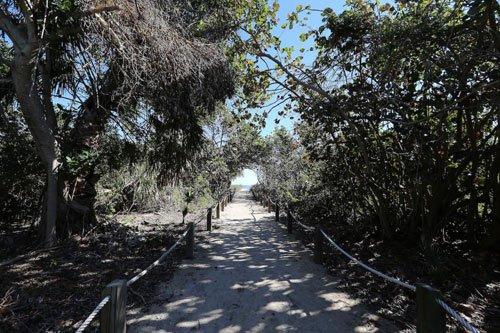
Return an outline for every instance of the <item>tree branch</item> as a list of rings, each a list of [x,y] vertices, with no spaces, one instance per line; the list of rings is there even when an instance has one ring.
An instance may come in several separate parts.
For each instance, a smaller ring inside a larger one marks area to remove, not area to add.
[[[283,64],[276,58],[269,54],[264,52],[259,52],[255,54],[260,57],[266,58],[272,61],[285,72],[285,74],[294,80],[298,84],[308,89],[317,93],[325,98],[331,102],[332,100],[330,94],[322,89],[318,86],[305,82],[298,77],[294,74]]]
[[[36,25],[34,21],[34,16],[32,11],[32,7],[30,4],[23,0],[18,0],[16,2],[24,17],[25,25],[26,25],[27,33],[26,41],[30,43],[33,43],[37,35],[36,32]]]
[[[24,46],[27,42],[27,37],[22,31],[19,25],[16,24],[12,18],[6,13],[2,10],[0,10],[0,30],[6,33],[13,43],[16,48],[22,50]]]

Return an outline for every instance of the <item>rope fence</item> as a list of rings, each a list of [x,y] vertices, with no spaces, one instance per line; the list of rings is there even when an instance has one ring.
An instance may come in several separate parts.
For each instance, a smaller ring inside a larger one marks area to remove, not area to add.
[[[103,292],[104,296],[100,302],[77,329],[75,333],[83,333],[99,313],[101,313],[101,320],[100,324],[102,332],[126,332],[126,300],[127,288],[138,281],[138,280],[164,261],[185,241],[185,257],[188,259],[194,259],[194,239],[195,227],[205,219],[201,217],[197,222],[189,222],[186,229],[177,241],[156,260],[129,280],[116,280],[107,285]],[[230,191],[214,206],[207,208],[207,214],[206,218],[207,226],[207,230],[211,232],[212,216],[212,209],[216,208],[216,218],[218,219],[220,214],[220,210],[223,210],[225,205],[232,201],[234,192]]]
[[[295,215],[291,212],[290,213],[290,214],[294,222],[298,225],[303,229],[308,232],[312,232],[314,231],[314,227],[311,227],[301,223],[302,222],[299,222]]]
[[[189,231],[189,229],[182,234],[182,235],[174,244],[155,261],[145,269],[139,273],[129,280],[127,282],[127,286],[131,285],[137,281],[143,276],[147,274],[150,270],[156,266],[157,266],[169,256],[180,244],[186,237]]]
[[[335,243],[321,228],[320,230],[321,234],[329,241],[329,243],[353,262],[358,265],[364,268],[374,274],[386,280],[413,291],[416,291],[416,286],[410,284],[402,281],[398,279],[387,275],[365,264],[352,256]]]
[[[95,308],[82,324],[76,331],[76,333],[80,333],[84,332],[84,331],[93,320],[96,316],[101,310],[110,300],[110,296],[105,296],[101,301]]]
[[[328,240],[330,244],[352,261],[356,264],[364,268],[374,274],[386,280],[394,283],[400,286],[416,292],[417,288],[416,286],[402,281],[396,278],[387,275],[365,264],[352,256],[344,250],[338,245],[321,229],[318,229],[324,238]],[[459,313],[452,308],[447,304],[439,297],[435,297],[434,299],[436,303],[440,305],[454,320],[464,328],[471,332],[476,333],[480,331],[471,324]]]
[[[365,264],[356,258],[351,255],[334,242],[331,237],[326,234],[324,230],[318,228],[318,232],[328,241],[328,243],[357,265],[362,267],[368,271],[384,279],[414,292],[417,292],[417,286],[400,280],[383,273]],[[434,301],[440,306],[461,326],[470,332],[475,333],[479,333],[479,330],[476,328],[469,322],[459,313],[453,309],[447,304],[439,297],[434,296]]]
[[[324,240],[328,241],[328,245],[334,248],[355,264],[385,280],[417,293],[417,331],[422,332],[432,331],[437,332],[446,332],[445,314],[449,315],[462,327],[471,333],[479,333],[478,329],[473,326],[466,318],[452,308],[443,300],[438,291],[428,286],[420,284],[414,285],[383,273],[367,265],[351,255],[336,243],[323,229],[306,225],[300,222],[291,211],[286,209],[287,216],[288,232],[292,233],[292,222],[298,225],[307,233],[315,232],[314,248],[315,254],[315,260],[322,258],[324,250],[323,244]],[[202,220],[191,222],[178,240],[155,261],[146,268],[128,280],[116,280],[107,285],[100,302],[78,328],[75,333],[83,333],[97,315],[101,312],[101,331],[111,332],[126,332],[126,296],[127,288],[136,282],[165,260],[184,242],[186,251],[185,256],[189,259],[194,258],[194,234],[195,228]],[[233,200],[231,192],[228,197],[223,199],[215,206],[207,209],[207,230],[211,232],[212,214],[212,208],[216,209],[216,218],[219,218],[219,210]],[[279,221],[279,206],[274,203],[277,221]],[[269,204],[271,200],[267,199]]]
[[[438,291],[426,285],[420,284],[414,285],[383,273],[367,265],[351,255],[336,243],[333,240],[323,229],[308,226],[300,222],[287,206],[287,229],[290,234],[293,229],[292,224],[298,225],[307,233],[316,232],[316,237],[314,243],[315,261],[322,262],[323,248],[322,239],[327,239],[329,247],[331,246],[341,253],[355,264],[380,277],[401,287],[408,289],[417,294],[417,311],[418,309],[417,328],[417,332],[425,332],[429,331],[436,332],[446,332],[445,313],[450,316],[464,329],[473,333],[481,332],[475,327],[462,315],[451,307],[443,300]],[[267,202],[272,204],[278,207],[271,199],[266,198]],[[438,311],[441,307],[442,311]]]
[[[155,261],[145,269],[130,279],[126,283],[127,288],[139,280],[139,279],[145,275],[153,268],[157,266],[169,256],[181,243],[181,242],[185,240],[190,230],[189,226],[179,239],[166,251]],[[97,315],[111,299],[111,296],[105,296],[92,312],[85,320],[76,331],[76,333],[83,333]]]
[[[478,329],[476,328],[467,321],[463,316],[453,309],[441,299],[437,298],[436,300],[439,305],[456,321],[463,327],[469,331],[475,333],[479,333]]]

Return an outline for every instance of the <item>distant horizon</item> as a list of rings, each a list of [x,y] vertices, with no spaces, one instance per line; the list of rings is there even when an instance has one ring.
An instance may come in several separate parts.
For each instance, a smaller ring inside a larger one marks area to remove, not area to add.
[[[258,180],[257,175],[254,170],[247,168],[242,171],[241,175],[236,178],[232,181],[232,185],[248,186],[252,186],[258,183]]]

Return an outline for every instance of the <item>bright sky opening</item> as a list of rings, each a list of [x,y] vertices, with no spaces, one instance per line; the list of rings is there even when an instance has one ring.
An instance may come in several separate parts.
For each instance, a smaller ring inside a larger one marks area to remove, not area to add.
[[[241,175],[234,179],[232,182],[233,185],[240,185],[247,186],[254,185],[258,183],[257,175],[254,170],[248,169],[244,169]]]

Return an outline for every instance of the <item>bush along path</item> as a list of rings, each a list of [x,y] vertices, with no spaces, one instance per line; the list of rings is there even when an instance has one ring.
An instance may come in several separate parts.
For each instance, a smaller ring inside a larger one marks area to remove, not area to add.
[[[145,311],[129,311],[127,318],[128,332],[253,332],[286,331],[313,332],[355,332],[398,331],[397,327],[386,320],[371,313],[356,299],[338,290],[336,286],[338,282],[321,266],[313,263],[311,251],[303,247],[300,242],[286,235],[283,226],[275,223],[273,214],[252,202],[248,193],[240,192],[221,214],[221,220],[214,220],[214,229],[203,242],[196,245],[194,260],[185,261],[175,273],[171,280],[160,285],[153,305]]]

